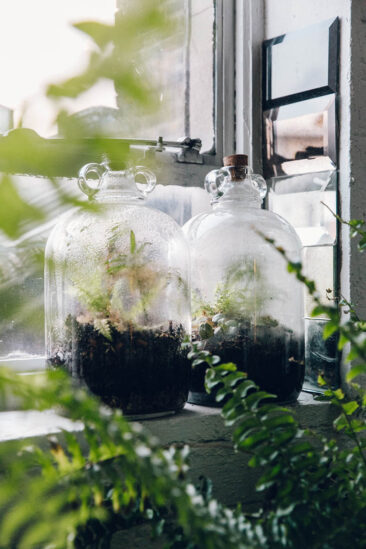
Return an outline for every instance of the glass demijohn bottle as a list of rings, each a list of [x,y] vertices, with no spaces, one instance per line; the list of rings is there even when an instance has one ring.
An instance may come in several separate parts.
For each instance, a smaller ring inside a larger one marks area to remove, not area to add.
[[[94,197],[95,208],[75,209],[63,216],[53,229],[46,246],[45,294],[46,306],[46,350],[49,367],[67,369],[75,379],[81,380],[108,405],[122,409],[125,414],[136,416],[153,416],[173,412],[182,408],[187,400],[190,371],[190,363],[181,347],[184,336],[190,333],[189,266],[189,251],[181,229],[171,217],[144,204],[144,197],[155,188],[155,175],[144,168],[113,170],[105,164],[88,164],[79,172],[79,186],[90,197]],[[90,186],[90,173],[98,176],[98,185],[96,189]],[[138,173],[146,178],[146,185],[136,184],[135,177]]]
[[[290,260],[296,262],[300,261],[301,245],[294,229],[282,218],[270,211],[261,209],[261,204],[266,192],[266,184],[262,176],[254,175],[247,165],[247,155],[234,155],[224,158],[224,168],[210,172],[205,179],[206,189],[213,195],[213,208],[211,212],[200,214],[190,220],[184,227],[191,251],[192,307],[192,340],[200,343],[201,348],[221,357],[221,362],[233,362],[263,389],[276,395],[280,401],[295,401],[301,391],[304,375],[303,290],[296,277],[287,271],[285,259],[265,237],[271,239],[285,250]],[[206,394],[204,386],[205,366],[200,364],[193,368],[189,402],[212,405],[215,401],[214,396]]]

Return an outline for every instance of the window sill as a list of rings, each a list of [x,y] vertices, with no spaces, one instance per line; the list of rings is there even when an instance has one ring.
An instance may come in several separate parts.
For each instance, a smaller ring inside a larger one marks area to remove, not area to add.
[[[254,488],[256,478],[255,471],[248,468],[246,457],[234,452],[231,440],[231,430],[224,425],[219,408],[211,408],[187,404],[183,411],[177,415],[144,421],[144,426],[161,441],[163,445],[177,444],[179,445],[188,444],[190,448],[191,477],[194,482],[202,474],[214,481],[214,496],[227,505],[234,505],[239,501],[255,504],[256,498]],[[47,436],[65,430],[77,432],[84,428],[81,422],[75,423],[58,415],[51,409],[43,412],[33,411],[8,411],[0,413],[0,442],[18,439],[32,439],[43,447],[47,444]],[[332,431],[332,424],[337,412],[329,403],[314,400],[313,394],[302,392],[298,401],[288,407],[294,410],[302,428],[316,429],[318,433],[329,436]]]

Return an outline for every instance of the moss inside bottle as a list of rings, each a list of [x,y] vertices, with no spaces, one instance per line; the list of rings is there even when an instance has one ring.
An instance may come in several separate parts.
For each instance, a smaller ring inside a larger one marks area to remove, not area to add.
[[[219,356],[222,362],[233,362],[264,390],[275,395],[280,402],[292,402],[298,398],[304,379],[304,346],[303,289],[297,278],[288,272],[285,259],[266,238],[270,239],[283,248],[291,261],[298,262],[301,258],[301,245],[295,231],[288,222],[272,212],[261,208],[262,201],[266,193],[266,184],[262,177],[254,174],[247,165],[247,155],[232,155],[224,159],[224,167],[209,173],[205,181],[206,188],[214,198],[212,212],[200,214],[189,221],[184,228],[191,250],[192,294],[192,340],[198,342],[201,348]],[[201,364],[194,367],[190,387],[189,402],[206,405],[215,405],[214,394],[208,395],[205,390],[204,381],[206,366]]]
[[[88,211],[76,209],[62,217],[51,234],[46,247],[45,297],[46,303],[46,337],[47,359],[50,367],[66,369],[78,381],[85,385],[107,405],[119,408],[127,415],[138,417],[151,417],[179,411],[187,400],[191,366],[181,345],[184,338],[191,331],[189,272],[189,251],[181,229],[171,217],[145,205],[144,198],[155,186],[155,176],[145,168],[114,170],[105,165],[89,164],[80,171],[79,186],[94,199],[95,208]],[[142,174],[147,181],[143,191],[135,185],[136,173]],[[99,177],[97,190],[90,188],[90,175],[93,171]]]

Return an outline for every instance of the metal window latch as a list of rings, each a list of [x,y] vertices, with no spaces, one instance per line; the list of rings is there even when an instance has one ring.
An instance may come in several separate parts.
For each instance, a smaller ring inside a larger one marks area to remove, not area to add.
[[[202,142],[199,138],[194,139],[186,137],[178,142],[181,147],[180,152],[176,155],[177,162],[199,164],[203,164],[203,158],[200,152],[202,146]]]
[[[155,141],[149,141],[137,140],[131,141],[131,145],[136,145],[149,144],[149,151],[157,152],[161,152],[167,149],[181,149],[175,156],[177,162],[184,163],[203,164],[203,157],[199,154],[202,147],[202,141],[198,138],[193,139],[189,137],[185,137],[177,141],[167,141],[162,138],[164,137],[160,137]]]

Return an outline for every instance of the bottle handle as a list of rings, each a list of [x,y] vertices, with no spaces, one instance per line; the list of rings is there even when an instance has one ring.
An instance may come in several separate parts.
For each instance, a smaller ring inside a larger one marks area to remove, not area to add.
[[[224,167],[219,169],[210,171],[207,175],[205,179],[205,188],[208,193],[212,195],[214,202],[223,195],[223,188],[225,184],[227,176],[229,179],[231,176],[230,167]],[[261,200],[262,202],[267,192],[267,184],[265,180],[261,175],[252,173],[252,171],[250,168],[246,168],[247,172],[247,177],[252,183],[254,188],[258,191]]]
[[[265,180],[261,175],[252,173],[250,176],[254,186],[258,191],[261,199],[263,201],[267,193],[267,184]]]
[[[108,170],[104,164],[92,163],[88,163],[81,168],[79,172],[78,185],[82,192],[86,194],[91,199],[98,191],[100,187],[103,175]],[[95,187],[90,186],[88,182],[88,173],[95,173],[98,177],[97,186]]]
[[[225,177],[230,177],[230,170],[224,167],[219,169],[210,171],[205,178],[204,185],[207,192],[212,196],[213,200],[215,200],[222,196],[222,188],[225,182]]]
[[[157,181],[156,176],[153,172],[143,166],[136,166],[133,170],[134,176],[141,175],[145,178],[146,182],[145,184],[140,183],[136,182],[136,185],[139,191],[145,196],[146,196],[154,190]]]

